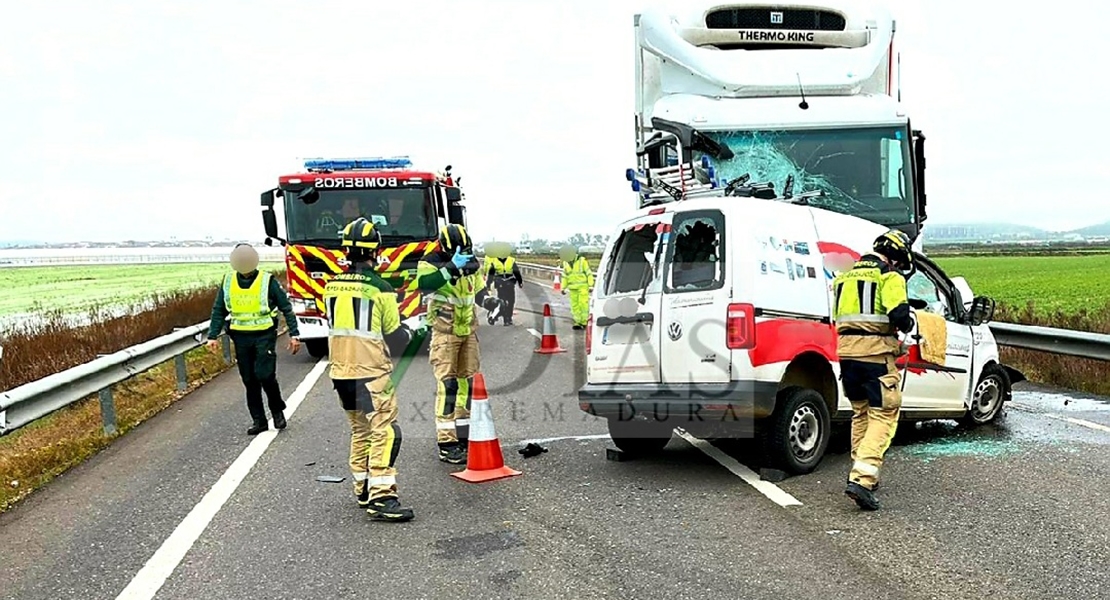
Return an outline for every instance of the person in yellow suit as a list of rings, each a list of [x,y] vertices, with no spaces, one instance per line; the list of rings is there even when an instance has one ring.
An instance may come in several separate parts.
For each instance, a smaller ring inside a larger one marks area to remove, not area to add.
[[[400,522],[414,519],[414,511],[401,505],[398,498],[395,463],[402,439],[401,429],[397,422],[398,411],[391,358],[387,342],[401,347],[412,340],[408,330],[402,327],[395,292],[374,270],[382,237],[372,223],[361,217],[349,223],[342,231],[342,246],[346,249],[349,269],[328,281],[323,296],[329,328],[330,376],[351,427],[350,464],[357,502],[375,520]]]
[[[838,335],[838,351],[843,389],[853,408],[851,434],[852,466],[845,492],[862,510],[877,510],[881,507],[874,494],[884,456],[895,434],[902,402],[900,375],[895,363],[903,348],[897,332],[911,332],[913,325],[907,294],[906,273],[912,272],[913,262],[910,239],[902,231],[890,230],[875,240],[872,252],[861,257],[850,270],[837,275],[833,283],[835,302],[833,317]]]
[[[578,248],[571,246],[564,246],[560,251],[559,255],[562,262],[562,293],[569,296],[573,321],[573,330],[583,330],[587,324],[589,313],[589,298],[590,290],[594,284],[594,276],[588,261],[585,257],[580,254]]]
[[[477,302],[479,295],[484,295],[484,284],[479,264],[473,253],[472,242],[463,225],[449,224],[441,229],[436,250],[417,264],[417,286],[426,296],[428,304],[426,318],[431,330],[429,357],[437,383],[435,414],[438,451],[440,460],[452,464],[466,463],[473,376],[480,367]]]

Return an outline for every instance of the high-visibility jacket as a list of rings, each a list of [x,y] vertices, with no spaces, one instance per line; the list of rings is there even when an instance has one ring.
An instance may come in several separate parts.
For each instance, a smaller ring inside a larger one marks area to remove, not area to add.
[[[578,256],[573,262],[569,263],[565,261],[562,264],[563,273],[562,282],[562,286],[567,289],[580,289],[593,287],[594,283],[594,277],[586,258],[582,256]]]
[[[469,336],[477,326],[477,308],[475,298],[478,291],[484,288],[483,282],[479,272],[459,277],[453,281],[445,276],[445,282],[437,289],[424,294],[428,307],[426,319],[429,326],[437,319],[451,323],[453,334],[462,337]],[[444,269],[436,266],[426,260],[418,262],[417,277],[421,279],[441,273]]]
[[[909,331],[912,327],[905,278],[876,255],[865,255],[848,271],[838,274],[833,283],[834,297],[833,319],[838,333],[838,354],[845,358],[867,357],[899,352],[897,330]]]
[[[373,379],[392,373],[392,365],[385,337],[401,328],[401,324],[396,295],[391,286],[374,273],[358,270],[337,275],[326,284],[323,299],[329,327],[329,351],[330,375],[332,379]]]
[[[226,275],[223,282],[223,297],[229,316],[229,328],[233,331],[253,332],[267,330],[275,326],[274,320],[278,312],[277,308],[269,306],[270,273],[259,273],[249,288],[243,288],[239,283],[235,272]]]
[[[495,257],[489,258],[489,263],[488,270],[497,276],[506,277],[513,276],[513,272],[515,264],[515,258],[511,256],[503,260]]]

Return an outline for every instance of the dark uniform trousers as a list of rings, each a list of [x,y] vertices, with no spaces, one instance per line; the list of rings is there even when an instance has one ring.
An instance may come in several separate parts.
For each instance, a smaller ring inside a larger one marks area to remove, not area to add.
[[[276,376],[276,352],[277,332],[276,327],[262,332],[245,332],[232,330],[230,334],[233,342],[238,369],[246,391],[246,400],[249,413],[256,423],[263,423],[267,421],[261,394],[265,391],[271,413],[284,410],[285,406]]]
[[[512,323],[512,318],[515,306],[517,284],[515,279],[511,277],[502,277],[494,275],[494,285],[499,299],[505,302],[501,315],[505,323]]]

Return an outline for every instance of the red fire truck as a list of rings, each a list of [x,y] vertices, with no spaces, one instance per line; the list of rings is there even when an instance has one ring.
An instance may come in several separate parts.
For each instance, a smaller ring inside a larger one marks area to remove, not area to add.
[[[407,157],[305,160],[303,172],[280,176],[278,187],[260,194],[267,244],[280,243],[286,248],[288,288],[303,341],[310,356],[321,357],[327,353],[327,328],[321,296],[326,282],[348,266],[339,242],[342,228],[353,219],[363,217],[375,223],[383,237],[383,247],[379,260],[379,273],[396,289],[403,325],[411,330],[421,327],[425,307],[416,285],[416,268],[419,260],[434,250],[440,228],[449,223],[466,225],[466,213],[461,190],[448,165],[441,173],[416,169]],[[281,205],[285,234],[280,236],[275,204]]]

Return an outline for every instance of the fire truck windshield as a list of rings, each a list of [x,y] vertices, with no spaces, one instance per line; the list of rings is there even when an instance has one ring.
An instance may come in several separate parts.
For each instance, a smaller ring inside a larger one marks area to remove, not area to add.
[[[427,188],[319,190],[319,200],[309,205],[295,198],[295,194],[286,193],[286,226],[289,243],[310,243],[321,246],[338,248],[341,231],[346,224],[361,216],[373,222],[382,234],[384,244],[394,244],[435,239],[436,234],[434,213]]]

